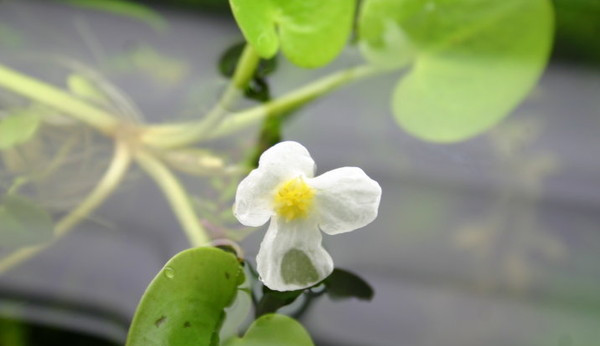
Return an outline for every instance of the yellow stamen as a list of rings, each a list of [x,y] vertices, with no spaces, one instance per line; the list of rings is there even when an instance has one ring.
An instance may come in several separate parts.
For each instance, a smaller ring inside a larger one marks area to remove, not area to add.
[[[308,214],[313,204],[314,190],[308,185],[304,181],[301,177],[297,177],[281,184],[278,188],[274,196],[274,208],[277,213],[287,221],[306,217]]]

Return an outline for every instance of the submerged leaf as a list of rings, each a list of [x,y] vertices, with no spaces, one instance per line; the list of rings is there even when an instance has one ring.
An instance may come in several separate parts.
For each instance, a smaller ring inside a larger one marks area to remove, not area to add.
[[[0,118],[0,150],[7,149],[24,143],[30,140],[36,133],[41,123],[41,118],[39,113],[30,110],[22,109],[23,110],[18,110],[3,118]]]
[[[311,0],[230,0],[231,8],[240,28],[247,40],[256,50],[262,58],[272,58],[280,48],[288,59],[295,64],[304,67],[317,67],[327,64],[339,54],[347,42],[351,32],[356,4],[356,0],[339,0],[333,1]]]
[[[0,248],[14,248],[42,244],[50,241],[53,237],[53,222],[51,216],[43,209],[24,197],[13,195],[5,195],[0,200]]]
[[[308,346],[314,345],[309,334],[300,323],[288,316],[277,314],[269,314],[261,317],[251,324],[243,338],[235,338],[226,343],[227,346]]]
[[[412,60],[414,64],[411,70],[398,84],[393,95],[393,108],[396,119],[400,126],[410,133],[422,139],[439,142],[450,142],[463,140],[482,133],[497,123],[517,106],[537,82],[547,62],[551,46],[553,31],[553,17],[551,5],[548,0],[508,0],[504,1],[486,0],[368,0],[363,8],[360,19],[360,33],[365,56],[375,62],[396,60],[403,63]]]
[[[224,309],[232,303],[238,290],[238,286],[243,282],[244,276],[242,269],[235,256],[215,248],[202,247],[186,250],[173,257],[157,275],[147,289],[136,311],[128,336],[127,345],[134,346],[168,345],[173,346],[196,345],[217,345],[219,331],[225,316]]]

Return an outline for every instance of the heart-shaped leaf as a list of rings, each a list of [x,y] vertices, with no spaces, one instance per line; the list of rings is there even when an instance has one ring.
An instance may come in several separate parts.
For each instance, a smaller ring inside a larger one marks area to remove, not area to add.
[[[204,247],[183,251],[172,258],[152,281],[141,300],[134,317],[127,340],[127,346],[137,346],[166,345],[175,346],[198,345],[218,345],[220,328],[225,316],[224,309],[231,304],[236,296],[238,287],[244,280],[243,271],[235,256],[220,249]]]
[[[536,83],[547,62],[551,46],[553,31],[553,15],[549,0],[428,0],[366,0],[361,13],[359,30],[363,51],[368,59],[374,62],[390,64],[413,61],[412,69],[398,84],[393,94],[393,108],[396,119],[400,126],[410,133],[422,139],[439,142],[450,142],[463,140],[484,132],[502,119],[518,105]]]
[[[238,24],[246,39],[255,49],[262,58],[272,58],[280,48],[286,57],[296,65],[304,67],[317,67],[327,64],[337,56],[345,46],[351,32],[356,4],[356,0],[337,0],[333,1],[313,0],[230,0],[231,7]]]
[[[32,138],[36,134],[41,122],[41,116],[36,112],[25,109],[16,110],[4,118],[0,118],[0,150],[7,149],[26,142]]]
[[[6,195],[0,199],[0,248],[16,248],[26,246],[36,245],[48,242],[53,238],[53,222],[51,216],[43,209],[24,197],[13,195]]]
[[[284,315],[276,314],[269,314],[261,317],[251,324],[243,338],[235,338],[230,340],[225,344],[228,346],[308,346],[314,345],[308,332],[304,329],[302,325],[292,318]]]

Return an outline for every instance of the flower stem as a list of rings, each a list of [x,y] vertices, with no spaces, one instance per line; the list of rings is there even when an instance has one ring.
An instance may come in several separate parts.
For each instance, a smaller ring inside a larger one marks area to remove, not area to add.
[[[118,119],[109,113],[93,106],[72,96],[68,93],[58,88],[25,75],[0,64],[0,86],[26,97],[50,106],[105,133],[113,133],[119,123]]]
[[[146,145],[165,148],[189,145],[202,140],[218,138],[232,133],[255,123],[268,116],[277,116],[303,105],[312,100],[328,93],[347,83],[374,75],[382,70],[370,65],[364,65],[337,72],[302,87],[268,103],[239,112],[233,113],[208,134],[204,133],[201,123],[196,122],[149,127],[147,132],[142,135],[142,140]]]
[[[108,169],[100,181],[89,195],[79,205],[63,218],[55,225],[54,238],[50,243],[22,248],[14,252],[8,256],[0,260],[0,274],[4,273],[20,263],[33,257],[46,248],[70,232],[78,224],[103,203],[115,190],[121,182],[130,165],[131,159],[131,155],[130,150],[126,144],[117,141],[115,148],[115,153]]]
[[[190,198],[177,178],[159,159],[148,153],[141,150],[136,153],[135,158],[138,163],[154,180],[161,189],[167,198],[176,216],[187,236],[191,245],[194,247],[209,245],[210,239],[200,222],[195,212]]]

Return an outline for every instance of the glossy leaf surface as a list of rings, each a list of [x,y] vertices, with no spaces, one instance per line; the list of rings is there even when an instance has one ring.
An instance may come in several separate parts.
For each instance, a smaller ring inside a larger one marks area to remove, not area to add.
[[[128,335],[127,345],[134,346],[168,345],[173,346],[198,345],[218,345],[220,328],[225,316],[224,309],[231,304],[236,296],[239,286],[244,280],[243,270],[236,258],[231,254],[215,248],[202,247],[186,250],[173,257],[157,275],[147,289],[138,307]]]

